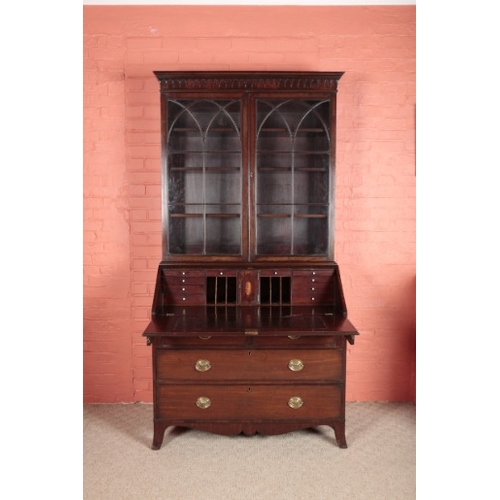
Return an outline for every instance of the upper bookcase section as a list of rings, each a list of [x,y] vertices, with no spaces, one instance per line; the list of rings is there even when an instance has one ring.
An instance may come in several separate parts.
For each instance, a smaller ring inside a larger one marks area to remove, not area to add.
[[[162,156],[163,260],[183,261],[188,260],[228,261],[333,260],[334,230],[334,192],[336,105],[337,84],[343,73],[279,72],[168,72],[156,71],[161,94]]]

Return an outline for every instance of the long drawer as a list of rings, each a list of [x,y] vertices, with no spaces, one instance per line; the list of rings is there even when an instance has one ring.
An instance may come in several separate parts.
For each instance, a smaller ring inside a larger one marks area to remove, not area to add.
[[[337,418],[341,416],[342,406],[341,387],[336,385],[304,385],[291,386],[275,385],[229,385],[225,386],[211,385],[159,385],[157,391],[157,398],[158,418],[174,420],[218,419],[234,420],[238,419],[242,420],[261,419],[272,420],[312,418],[316,420]]]
[[[191,347],[200,348],[207,348],[242,347],[263,348],[270,347],[283,349],[299,347],[307,349],[317,347],[341,347],[343,338],[339,336],[303,336],[297,335],[271,336],[219,335],[212,336],[210,335],[203,336],[185,337],[166,336],[159,338],[156,342],[157,346],[187,348]]]
[[[283,349],[277,350],[256,349],[252,350],[204,350],[200,349],[186,350],[172,350],[166,349],[157,351],[156,358],[156,379],[161,380],[182,380],[194,382],[223,381],[295,381],[299,382],[308,381],[334,381],[343,378],[343,360],[342,351],[336,349],[296,350]]]

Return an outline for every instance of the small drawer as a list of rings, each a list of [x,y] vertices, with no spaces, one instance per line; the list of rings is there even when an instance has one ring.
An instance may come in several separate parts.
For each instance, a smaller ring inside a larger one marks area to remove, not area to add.
[[[193,293],[189,291],[176,293],[172,293],[168,290],[164,295],[165,302],[169,305],[184,305],[188,306],[201,305],[205,305],[206,301],[206,295],[203,293]]]
[[[323,280],[315,278],[310,279],[296,278],[293,283],[292,292],[296,293],[315,292],[316,294],[320,294],[324,293],[333,288],[328,281]]]
[[[333,296],[325,293],[321,294],[314,292],[310,293],[293,294],[293,300],[295,305],[300,305],[331,304],[333,301]]]
[[[238,273],[234,270],[220,269],[216,269],[214,270],[207,270],[206,272],[206,276],[215,277],[236,277]]]
[[[204,270],[181,269],[163,269],[163,276],[168,277],[177,277],[181,278],[192,277],[204,277],[206,273]]]
[[[194,337],[162,337],[158,344],[158,345],[166,347],[183,348],[188,348],[195,347],[199,349],[208,349],[215,348],[213,349],[228,347],[245,347],[245,346],[249,339],[242,336],[222,336],[201,335]]]
[[[206,281],[204,276],[174,276],[170,277],[164,277],[164,287],[177,286],[184,286],[188,285],[197,286],[204,286]]]
[[[316,278],[320,278],[324,280],[333,276],[335,272],[334,270],[293,270],[293,277],[307,277],[312,279]]]
[[[252,347],[257,348],[293,348],[297,347],[306,348],[341,347],[341,341],[339,337],[333,336],[303,336],[291,334],[283,337],[265,336],[256,336],[252,338]]]
[[[332,282],[330,276],[324,277],[326,276],[309,276],[307,277],[302,276],[298,277],[293,277],[293,289],[299,289],[304,287],[319,286],[327,287]]]
[[[264,269],[259,271],[259,273],[261,277],[287,277],[291,276],[291,271],[288,269]]]
[[[204,284],[200,283],[191,284],[187,283],[172,283],[168,282],[164,288],[164,293],[172,295],[184,294],[182,295],[191,294],[200,294],[205,295],[205,288]]]

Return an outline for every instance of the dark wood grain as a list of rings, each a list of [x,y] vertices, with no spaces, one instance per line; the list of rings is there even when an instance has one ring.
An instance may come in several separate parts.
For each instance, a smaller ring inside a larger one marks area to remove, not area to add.
[[[153,449],[160,450],[167,427],[180,426],[226,435],[279,434],[321,425],[333,427],[339,448],[347,447],[345,431],[346,346],[359,334],[348,318],[338,264],[334,261],[335,169],[337,87],[343,72],[178,72],[156,71],[161,98],[162,190],[162,259],[159,263],[150,321],[143,334],[152,348],[154,413]]]

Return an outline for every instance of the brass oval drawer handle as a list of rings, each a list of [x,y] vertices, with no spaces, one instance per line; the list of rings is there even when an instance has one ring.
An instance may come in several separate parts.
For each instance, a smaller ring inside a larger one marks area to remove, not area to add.
[[[293,340],[297,339],[301,337],[300,335],[288,335],[288,338]]]
[[[200,372],[205,372],[211,369],[211,364],[209,360],[203,359],[198,359],[195,365],[195,369]]]
[[[299,359],[291,359],[288,364],[288,368],[292,371],[296,372],[301,371],[304,367],[304,363]]]
[[[210,407],[211,405],[211,400],[207,397],[200,397],[196,400],[196,404],[199,408],[204,409],[206,409]]]
[[[297,396],[295,397],[291,397],[288,401],[288,406],[293,409],[297,409],[303,406],[304,402],[302,398]]]
[[[197,337],[203,340],[207,340],[212,338],[212,336],[208,335],[201,335]]]

